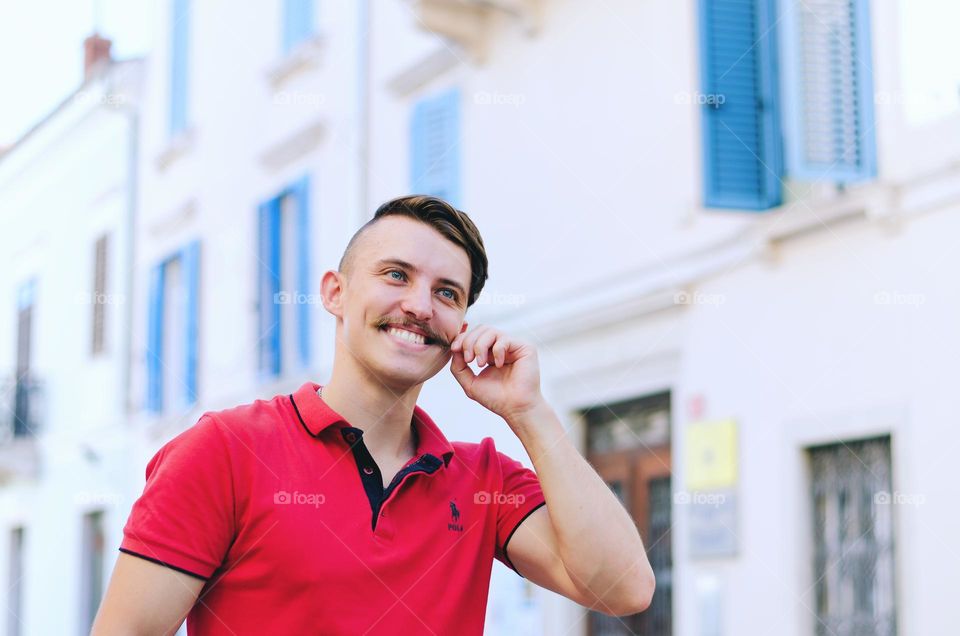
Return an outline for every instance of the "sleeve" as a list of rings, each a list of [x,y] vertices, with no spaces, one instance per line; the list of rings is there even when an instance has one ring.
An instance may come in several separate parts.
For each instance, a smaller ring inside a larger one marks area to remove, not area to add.
[[[509,542],[516,530],[526,518],[545,503],[539,480],[535,472],[525,467],[518,461],[497,450],[502,476],[502,490],[495,494],[497,507],[497,543],[495,557],[522,577],[513,565],[506,553]]]
[[[146,483],[142,494],[135,502],[123,531],[120,551],[140,557],[202,579],[208,579],[223,561],[236,533],[234,485],[230,456],[217,420],[212,415],[204,414],[195,425],[169,441],[155,454],[146,467]]]

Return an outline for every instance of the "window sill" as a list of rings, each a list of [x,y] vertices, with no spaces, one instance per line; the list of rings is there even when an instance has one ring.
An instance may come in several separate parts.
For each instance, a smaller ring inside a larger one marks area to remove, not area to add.
[[[319,67],[326,44],[326,38],[321,34],[316,34],[293,47],[282,59],[275,63],[266,70],[267,80],[273,90],[278,90],[294,76]]]
[[[464,61],[468,55],[457,43],[450,45],[444,44],[436,48],[407,67],[400,70],[387,82],[387,87],[396,97],[402,97],[413,93],[434,79],[440,76]]]
[[[165,148],[156,156],[155,161],[156,168],[161,172],[165,171],[168,167],[181,157],[189,154],[196,142],[196,134],[193,127],[187,127],[172,137]]]
[[[462,47],[476,63],[482,63],[486,56],[490,23],[499,14],[506,15],[519,23],[528,36],[536,35],[542,27],[542,0],[413,0],[411,7],[423,29],[442,36]]]
[[[787,196],[781,206],[759,219],[763,234],[769,244],[777,245],[824,230],[832,231],[834,226],[850,222],[877,222],[890,223],[893,211],[890,187],[874,179],[839,189],[833,185],[788,180],[785,181]]]

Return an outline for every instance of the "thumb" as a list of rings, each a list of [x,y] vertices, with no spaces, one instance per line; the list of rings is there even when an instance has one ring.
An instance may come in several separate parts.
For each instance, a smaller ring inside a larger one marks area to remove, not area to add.
[[[473,380],[476,376],[465,360],[464,356],[462,351],[454,351],[451,360],[450,370],[460,385],[466,390],[472,385]]]

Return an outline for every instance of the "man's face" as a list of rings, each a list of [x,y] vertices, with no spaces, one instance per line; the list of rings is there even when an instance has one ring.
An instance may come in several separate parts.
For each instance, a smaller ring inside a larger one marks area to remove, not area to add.
[[[450,359],[449,343],[466,327],[464,320],[471,276],[470,262],[464,249],[451,242],[430,226],[409,217],[387,216],[368,228],[355,248],[352,268],[343,284],[342,301],[338,314],[342,319],[341,340],[336,346],[349,348],[347,353],[382,382],[399,390],[423,382],[437,373]]]

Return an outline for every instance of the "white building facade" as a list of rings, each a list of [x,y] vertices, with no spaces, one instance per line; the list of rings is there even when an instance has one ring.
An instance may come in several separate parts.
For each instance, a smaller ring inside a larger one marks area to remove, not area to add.
[[[0,521],[3,533],[0,568],[4,574],[5,634],[87,634],[98,607],[123,523],[139,484],[128,477],[143,469],[129,462],[130,431],[127,422],[130,367],[129,315],[135,214],[137,111],[143,60],[107,63],[109,43],[95,37],[87,41],[86,82],[0,157],[0,236],[2,307],[0,311],[0,359],[3,365],[2,443],[0,447]]]
[[[958,561],[950,539],[960,531],[960,515],[949,508],[947,467],[960,436],[953,431],[947,387],[960,345],[950,329],[960,305],[948,279],[956,253],[950,228],[957,224],[960,110],[949,66],[931,75],[929,95],[910,70],[921,48],[906,24],[936,26],[936,10],[862,0],[700,0],[585,4],[566,0],[386,0],[382,2],[268,2],[246,7],[174,0],[157,4],[156,40],[146,64],[137,131],[136,180],[132,200],[129,300],[124,315],[130,351],[96,379],[80,354],[72,362],[48,339],[32,359],[58,388],[46,398],[49,422],[75,421],[75,404],[93,399],[94,422],[114,422],[123,394],[129,407],[115,445],[131,449],[114,468],[74,469],[38,482],[19,476],[0,490],[6,524],[22,544],[24,633],[66,633],[47,614],[40,575],[59,544],[68,582],[82,580],[81,550],[61,537],[66,520],[51,514],[33,536],[27,498],[76,496],[77,475],[90,475],[84,491],[111,495],[103,520],[108,573],[126,513],[143,483],[143,467],[160,445],[210,411],[293,391],[308,379],[325,382],[332,366],[335,324],[317,300],[320,276],[336,265],[348,239],[382,201],[407,192],[437,193],[469,212],[485,237],[491,280],[466,319],[527,337],[539,346],[543,389],[575,441],[635,517],[659,580],[654,606],[640,617],[602,618],[495,565],[488,610],[488,634],[851,634],[950,634],[943,599]],[[504,422],[465,398],[445,371],[426,384],[420,402],[453,440],[493,436],[500,450],[533,464]],[[1,215],[35,200],[77,225],[92,217],[67,213],[43,185],[69,152],[26,171],[41,136],[35,133],[0,161]],[[8,297],[66,251],[30,247],[59,236],[18,215],[18,250],[2,278]],[[72,251],[90,247],[77,238],[125,217],[118,197],[102,195],[101,226],[79,225],[61,237]],[[49,312],[46,329],[65,339],[64,317]],[[82,587],[58,595],[75,616]],[[22,293],[17,312],[44,293],[42,284]],[[83,460],[63,443],[63,468]],[[13,369],[18,358],[7,337],[4,364]],[[15,333],[13,304],[0,323]],[[69,523],[79,533],[79,503]],[[120,168],[98,190],[119,182]]]

